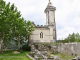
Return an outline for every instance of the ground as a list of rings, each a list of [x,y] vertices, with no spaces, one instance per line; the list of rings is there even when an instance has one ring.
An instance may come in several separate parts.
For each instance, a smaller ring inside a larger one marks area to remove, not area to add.
[[[64,59],[68,60],[74,58],[75,56],[66,55],[64,54],[55,53],[52,55],[57,56],[61,57],[60,58],[60,59]]]
[[[27,57],[26,53],[29,53],[29,51],[24,51],[21,53],[13,53],[18,51],[16,50],[17,51],[12,50],[10,51],[3,51],[3,54],[0,54],[0,60],[32,60],[28,57]]]

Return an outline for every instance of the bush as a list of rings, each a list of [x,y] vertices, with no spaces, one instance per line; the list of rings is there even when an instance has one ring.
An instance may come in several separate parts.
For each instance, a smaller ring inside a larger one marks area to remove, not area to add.
[[[24,45],[23,47],[22,45],[22,50],[25,51],[31,51],[31,47],[26,45]]]

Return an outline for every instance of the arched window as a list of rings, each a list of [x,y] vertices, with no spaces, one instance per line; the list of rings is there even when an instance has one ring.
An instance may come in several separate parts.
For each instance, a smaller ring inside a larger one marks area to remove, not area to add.
[[[43,33],[41,32],[40,34],[40,38],[43,38]]]
[[[41,32],[40,34],[40,39],[41,37]]]

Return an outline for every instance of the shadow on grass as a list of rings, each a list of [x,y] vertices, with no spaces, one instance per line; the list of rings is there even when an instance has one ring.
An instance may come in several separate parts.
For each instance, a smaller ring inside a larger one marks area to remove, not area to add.
[[[32,60],[30,58],[26,56],[26,53],[29,53],[29,51],[24,51],[18,54],[14,54],[13,52],[18,50],[7,50],[9,51],[3,51],[3,54],[0,54],[0,60]],[[19,52],[20,51],[18,51],[18,52]]]

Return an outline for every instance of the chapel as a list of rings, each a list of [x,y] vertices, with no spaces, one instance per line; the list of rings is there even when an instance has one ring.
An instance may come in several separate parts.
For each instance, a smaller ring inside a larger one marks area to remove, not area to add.
[[[44,25],[35,25],[33,21],[32,23],[35,29],[30,36],[30,41],[34,43],[55,43],[56,41],[56,27],[55,16],[55,12],[56,8],[52,5],[51,1],[49,0],[48,4],[45,10],[44,11],[46,15],[46,25],[42,26]]]

